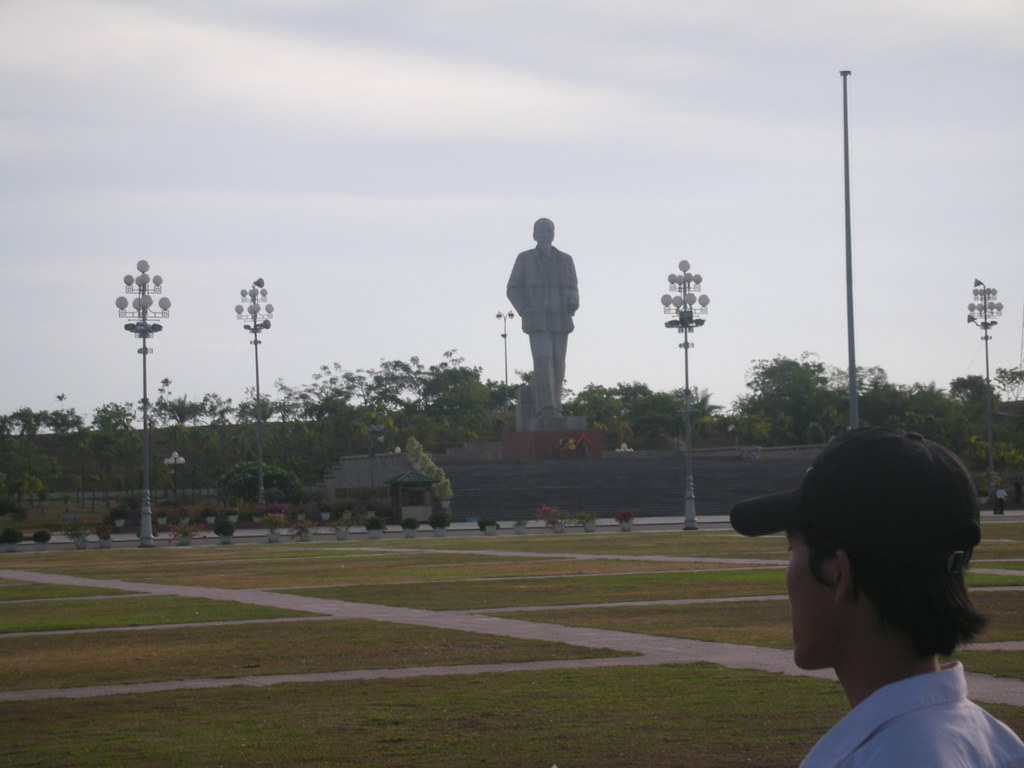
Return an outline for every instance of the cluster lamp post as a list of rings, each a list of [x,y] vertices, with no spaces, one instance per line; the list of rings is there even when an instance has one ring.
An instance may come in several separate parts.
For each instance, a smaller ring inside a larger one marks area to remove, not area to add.
[[[178,467],[186,463],[185,458],[179,455],[177,451],[173,451],[171,455],[163,460],[165,466],[167,466],[171,472],[173,484],[174,496],[177,497],[178,493],[177,468]]]
[[[685,441],[686,445],[685,460],[684,530],[697,530],[692,464],[692,394],[690,386],[688,353],[691,346],[688,335],[704,324],[710,298],[702,292],[702,278],[700,274],[691,274],[689,261],[683,260],[679,262],[680,275],[673,273],[668,276],[670,293],[664,294],[661,298],[664,314],[674,315],[674,319],[666,322],[665,327],[675,329],[685,337],[680,346],[684,351],[685,386],[684,396]]]
[[[136,266],[139,274],[134,276],[130,274],[124,276],[125,293],[135,297],[129,301],[128,296],[119,296],[115,302],[120,317],[131,319],[124,326],[125,330],[142,340],[142,345],[137,351],[142,357],[142,393],[143,437],[142,441],[143,461],[142,495],[140,516],[139,547],[154,547],[152,531],[152,514],[150,492],[149,441],[149,411],[147,371],[147,357],[153,350],[148,347],[148,340],[162,329],[162,325],[151,320],[169,318],[170,298],[162,297],[155,303],[153,295],[162,293],[163,278],[159,275],[149,276],[150,264],[145,260],[139,260]]]
[[[507,321],[514,318],[515,314],[511,310],[506,313],[500,312],[496,313],[496,318],[502,320],[503,324],[503,330],[501,334],[504,344],[504,386],[502,411],[507,412],[509,403],[508,386],[508,366],[507,327]]]
[[[974,301],[968,305],[969,314],[967,321],[982,328],[985,351],[986,414],[987,459],[988,471],[988,498],[993,498],[996,485],[995,481],[993,435],[992,391],[990,376],[989,349],[990,329],[998,323],[994,318],[1002,315],[1003,304],[997,300],[997,290],[986,286],[982,281],[975,279],[973,294]]]
[[[270,328],[274,310],[274,305],[267,303],[268,292],[263,278],[257,278],[250,289],[241,289],[241,299],[249,304],[238,304],[235,308],[237,319],[251,321],[242,327],[252,334],[253,339],[249,342],[254,346],[255,368],[255,400],[257,427],[258,506],[265,506],[263,462],[263,419],[260,389],[258,348],[261,342],[259,336],[262,331]]]

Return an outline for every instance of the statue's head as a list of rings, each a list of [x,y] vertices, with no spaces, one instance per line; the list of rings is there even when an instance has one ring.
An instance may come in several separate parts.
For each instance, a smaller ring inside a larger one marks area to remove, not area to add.
[[[554,237],[554,224],[550,219],[544,218],[540,218],[535,222],[533,232],[533,237],[539,246],[547,247],[552,244]]]

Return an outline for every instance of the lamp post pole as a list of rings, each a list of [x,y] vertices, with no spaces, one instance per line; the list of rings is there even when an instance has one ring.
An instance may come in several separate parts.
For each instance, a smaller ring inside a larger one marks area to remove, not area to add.
[[[168,467],[170,470],[172,477],[174,495],[176,498],[178,494],[177,467],[186,464],[185,458],[179,455],[177,451],[174,451],[170,456],[164,459],[164,465]]]
[[[141,402],[143,418],[142,460],[143,464],[142,492],[140,516],[139,547],[153,547],[149,455],[149,412],[147,366],[147,359],[152,350],[148,346],[148,339],[163,329],[162,325],[150,321],[155,318],[164,319],[169,317],[170,299],[162,296],[154,307],[153,295],[162,293],[162,276],[149,276],[150,264],[144,259],[137,263],[138,275],[124,275],[125,294],[136,296],[131,301],[125,296],[119,296],[115,302],[120,318],[128,318],[132,321],[125,324],[124,329],[142,340],[142,345],[137,351],[142,357],[142,375],[143,389]]]
[[[683,260],[678,263],[681,274],[670,274],[668,278],[670,293],[663,295],[661,299],[664,313],[674,315],[675,319],[665,322],[666,327],[675,329],[685,337],[680,346],[684,351],[684,369],[685,375],[684,406],[685,440],[686,444],[685,465],[684,530],[697,530],[692,462],[692,395],[689,378],[689,350],[692,345],[688,335],[704,324],[710,298],[702,292],[702,276],[690,272],[690,262]]]
[[[263,461],[263,416],[260,389],[258,348],[261,343],[259,333],[270,328],[274,310],[274,305],[267,303],[268,292],[263,278],[257,278],[250,289],[241,289],[241,297],[243,301],[249,301],[248,305],[238,304],[235,308],[237,319],[242,320],[249,319],[250,323],[243,326],[245,330],[251,333],[253,338],[250,342],[254,347],[255,373],[255,403],[257,423],[257,442],[258,494],[257,502],[260,507],[265,506],[264,472]]]
[[[995,491],[995,485],[992,395],[992,388],[990,378],[989,345],[990,336],[988,331],[998,323],[994,318],[1002,315],[1003,304],[997,301],[997,289],[988,288],[984,282],[975,278],[973,294],[975,301],[968,305],[968,322],[975,324],[982,328],[985,351],[986,413],[987,463],[988,473],[988,497],[992,498]]]
[[[498,312],[495,317],[503,321],[503,330],[501,334],[504,345],[504,384],[502,412],[507,412],[509,403],[508,390],[508,374],[507,327],[507,321],[515,317],[515,314],[511,310],[506,313]]]

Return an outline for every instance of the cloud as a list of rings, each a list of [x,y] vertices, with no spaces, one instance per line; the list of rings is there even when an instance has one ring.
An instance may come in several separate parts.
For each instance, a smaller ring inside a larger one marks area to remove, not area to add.
[[[189,112],[208,115],[217,122],[241,125],[249,121],[286,125],[303,134],[383,138],[413,132],[422,139],[496,137],[508,135],[566,138],[578,122],[623,110],[613,92],[481,63],[468,68],[464,61],[412,49],[400,50],[383,42],[349,40],[337,45],[316,37],[301,38],[288,32],[199,20],[184,21],[151,8],[109,3],[23,3],[16,12],[8,11],[0,40],[0,65],[19,100],[43,110],[53,107],[33,84],[79,91],[69,102],[77,113],[100,115],[115,103],[135,103],[135,119],[166,118]]]

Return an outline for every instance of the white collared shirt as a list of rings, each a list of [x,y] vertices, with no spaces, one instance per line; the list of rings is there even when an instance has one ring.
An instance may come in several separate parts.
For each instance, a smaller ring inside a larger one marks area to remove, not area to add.
[[[801,764],[801,768],[858,768],[899,766],[903,768],[1024,768],[1024,743],[1004,724],[967,699],[967,687],[962,666],[955,662],[935,672],[909,678],[880,688],[859,704],[834,726],[814,747]]]

